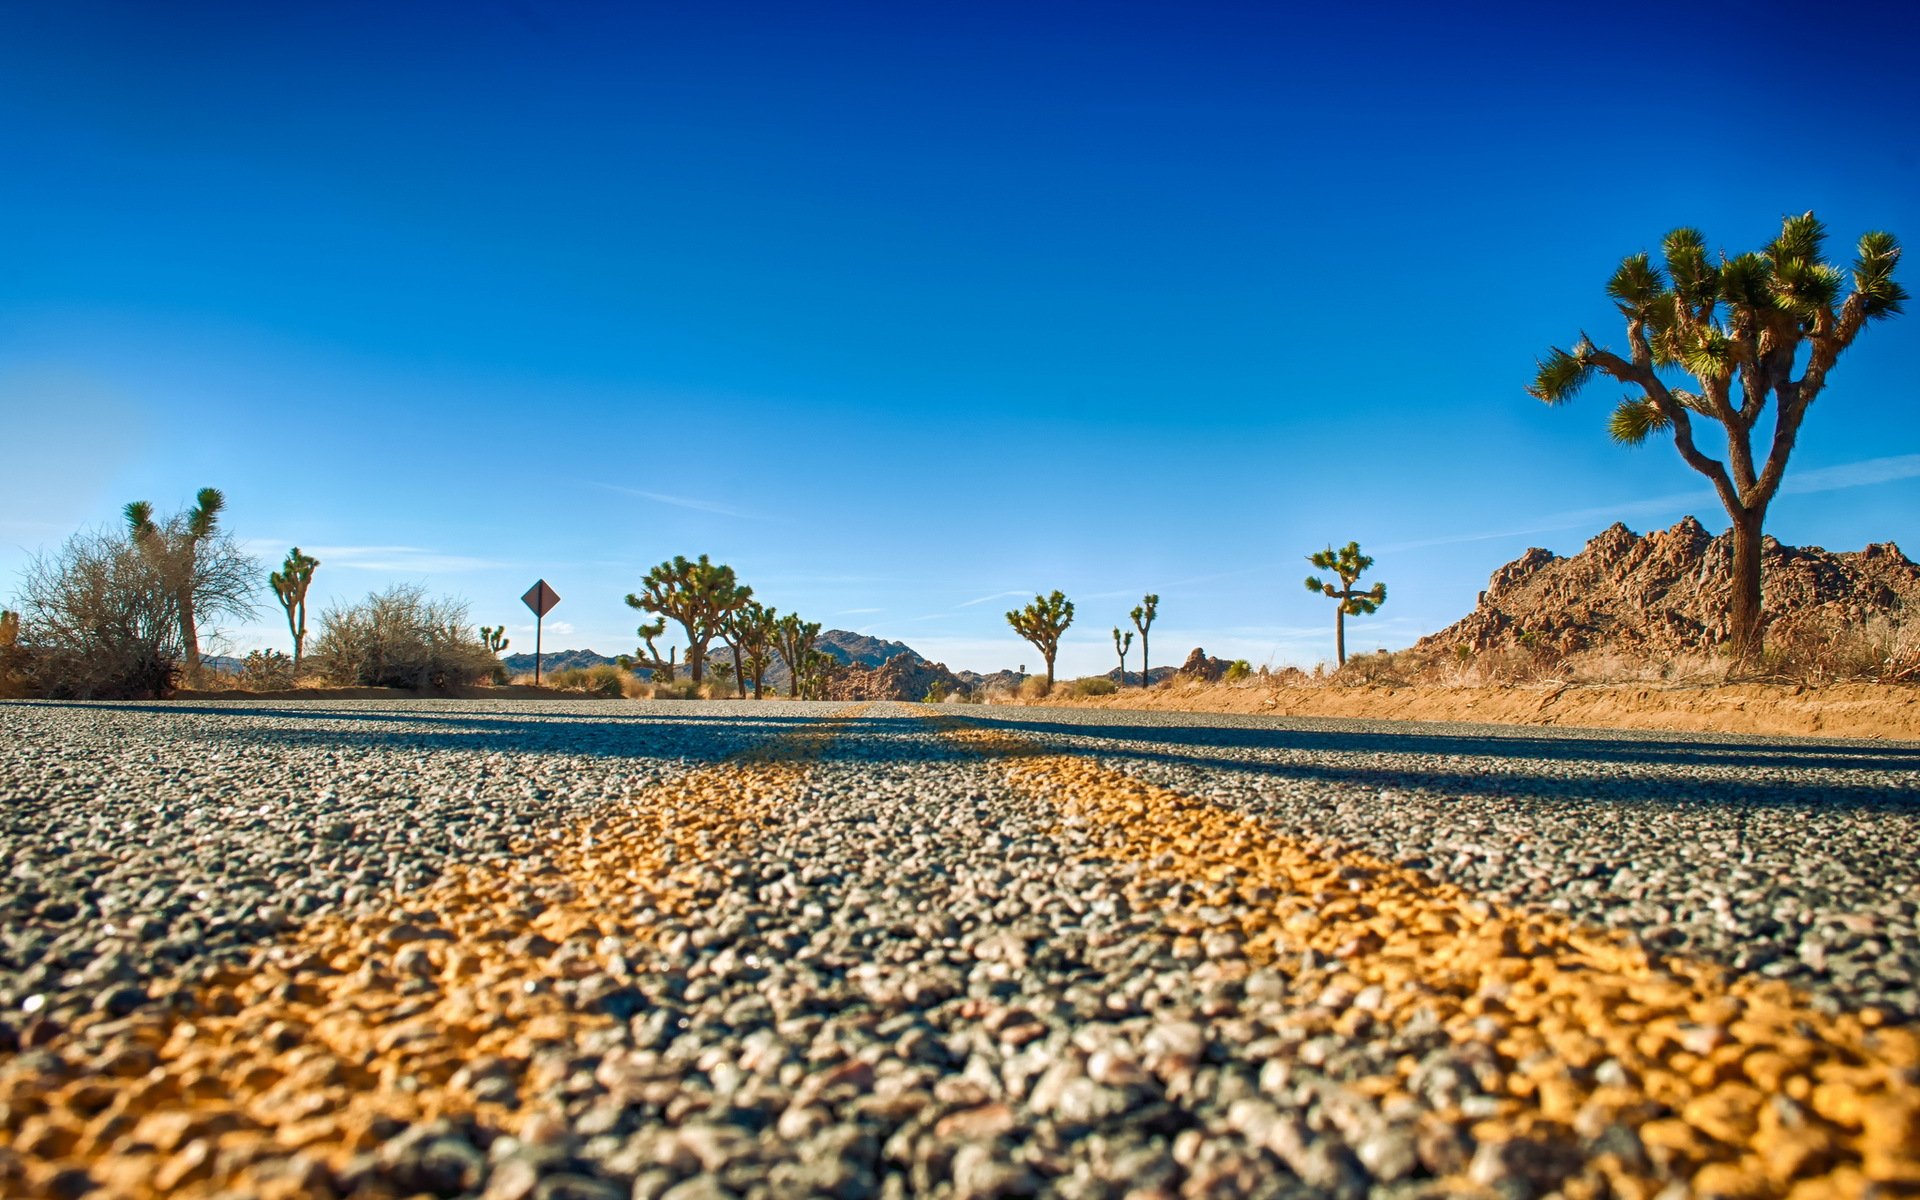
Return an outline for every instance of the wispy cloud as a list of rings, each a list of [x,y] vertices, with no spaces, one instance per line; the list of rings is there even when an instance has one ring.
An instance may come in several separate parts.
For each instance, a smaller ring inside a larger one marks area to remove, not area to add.
[[[1821,492],[1893,482],[1920,476],[1920,453],[1865,460],[1787,475],[1780,486],[1783,492],[1799,494]]]
[[[647,500],[656,503],[702,512],[742,519],[764,519],[758,514],[700,498],[679,496],[596,481],[590,485],[604,490]]]
[[[1027,596],[1034,593],[1019,589],[998,592],[966,601],[954,606],[957,609],[966,608],[1006,598]]]
[[[882,613],[884,609],[876,607],[863,607],[839,610],[833,615],[868,615]]]
[[[447,574],[504,568],[514,564],[479,557],[445,553],[419,547],[401,545],[380,546],[302,545],[303,552],[319,559],[325,567],[353,570],[378,571],[406,574]],[[277,563],[291,543],[275,539],[249,539],[242,544],[251,553]]]
[[[1704,489],[1542,515],[1526,523],[1503,529],[1409,541],[1377,547],[1382,553],[1507,538],[1550,532],[1639,515],[1668,512],[1683,506],[1712,506],[1717,513],[1718,500],[1710,490]],[[1781,484],[1782,493],[1811,494],[1882,484],[1920,477],[1920,453],[1871,459],[1789,474]]]

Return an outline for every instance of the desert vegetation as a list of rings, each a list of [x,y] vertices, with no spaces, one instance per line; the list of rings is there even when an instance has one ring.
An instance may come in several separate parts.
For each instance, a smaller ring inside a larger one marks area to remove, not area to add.
[[[1141,650],[1141,681],[1143,687],[1150,686],[1151,672],[1149,652],[1149,630],[1157,614],[1157,609],[1160,597],[1156,594],[1148,594],[1143,597],[1142,604],[1132,609],[1129,615],[1140,636]]]
[[[1729,651],[1736,662],[1749,663],[1762,655],[1762,530],[1806,414],[1823,391],[1832,368],[1867,325],[1900,314],[1908,294],[1892,276],[1902,251],[1891,233],[1870,231],[1859,239],[1850,273],[1853,290],[1842,298],[1843,275],[1825,256],[1826,229],[1811,212],[1784,219],[1780,234],[1758,252],[1711,258],[1701,232],[1683,227],[1665,235],[1662,266],[1644,252],[1626,257],[1605,287],[1626,322],[1627,355],[1598,347],[1583,333],[1569,350],[1554,348],[1540,364],[1530,394],[1551,405],[1569,401],[1598,374],[1633,388],[1609,418],[1609,433],[1622,444],[1638,445],[1659,434],[1668,435],[1685,463],[1710,481],[1732,525],[1735,586],[1731,598]],[[1724,459],[1713,458],[1695,439],[1695,419],[1719,425],[1724,437]],[[1756,454],[1755,440],[1768,416],[1773,427],[1763,457]],[[1687,379],[1691,387],[1673,386],[1675,376]]]
[[[1045,687],[1049,693],[1054,683],[1055,665],[1060,639],[1074,618],[1074,605],[1060,590],[1056,589],[1047,597],[1036,595],[1034,601],[1022,609],[1010,611],[1005,614],[1007,622],[1021,637],[1035,646],[1042,655],[1046,666]]]
[[[1357,542],[1350,542],[1336,552],[1331,546],[1307,556],[1310,564],[1319,569],[1332,572],[1339,584],[1310,575],[1304,582],[1308,591],[1324,595],[1336,601],[1336,665],[1346,664],[1345,619],[1348,615],[1364,615],[1376,612],[1386,599],[1386,585],[1376,582],[1369,590],[1360,590],[1355,585],[1360,576],[1372,567],[1374,559],[1361,553]]]
[[[296,546],[291,548],[281,568],[269,576],[269,586],[286,615],[294,648],[291,666],[292,674],[297,675],[301,666],[307,630],[307,596],[315,570],[320,565],[317,559],[304,553]]]
[[[472,630],[465,602],[450,598],[429,596],[420,585],[397,584],[357,602],[330,607],[321,614],[319,636],[315,645],[314,664],[328,682],[340,686],[440,689],[476,684],[491,678],[498,662]]]
[[[215,489],[204,489],[194,510],[157,523],[149,504],[128,504],[122,531],[81,531],[33,560],[22,577],[6,659],[10,691],[54,698],[93,699],[153,698],[171,694],[182,677],[199,673],[199,617],[250,615],[256,565],[215,523],[223,502]]]

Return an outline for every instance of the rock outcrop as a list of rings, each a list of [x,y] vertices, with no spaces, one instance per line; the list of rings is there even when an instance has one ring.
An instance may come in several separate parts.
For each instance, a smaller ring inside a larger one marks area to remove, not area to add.
[[[1560,655],[1604,650],[1647,659],[1708,651],[1726,642],[1732,582],[1731,536],[1713,536],[1691,515],[1670,528],[1640,536],[1618,522],[1591,540],[1581,552],[1566,558],[1536,547],[1494,572],[1473,613],[1420,641],[1414,649],[1450,653],[1463,647],[1476,654],[1516,647]],[[1769,536],[1762,547],[1763,622],[1770,636],[1864,625],[1876,619],[1920,619],[1920,570],[1892,543],[1873,544],[1858,552],[1830,553],[1818,547],[1786,547]]]
[[[1174,674],[1175,678],[1213,682],[1222,678],[1231,664],[1230,661],[1206,655],[1202,648],[1197,647],[1192,650],[1184,663]]]
[[[931,663],[909,652],[895,655],[878,666],[868,668],[848,667],[836,672],[828,685],[828,698],[836,700],[856,701],[869,700],[923,700],[936,686],[945,693],[968,691],[966,683],[940,663]]]

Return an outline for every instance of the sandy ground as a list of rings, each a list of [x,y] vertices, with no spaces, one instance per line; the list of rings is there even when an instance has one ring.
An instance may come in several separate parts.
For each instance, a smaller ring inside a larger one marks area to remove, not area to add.
[[[1645,684],[1575,685],[1547,684],[1501,687],[1286,687],[1188,683],[1129,690],[1110,696],[1048,703],[1090,707],[1425,721],[1460,721],[1607,728],[1920,740],[1920,688],[1892,685],[1844,684],[1815,687],[1784,684],[1743,684],[1663,687]]]

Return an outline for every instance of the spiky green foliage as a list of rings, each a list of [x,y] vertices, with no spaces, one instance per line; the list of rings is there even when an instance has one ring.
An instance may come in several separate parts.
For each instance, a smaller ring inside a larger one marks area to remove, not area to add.
[[[739,583],[731,566],[712,563],[704,553],[695,561],[679,556],[655,566],[643,577],[641,592],[628,594],[624,601],[631,607],[677,621],[682,626],[687,640],[686,664],[691,678],[696,685],[702,681],[708,645],[722,632],[723,625],[729,616],[751,599],[752,589]]]
[[[1142,604],[1132,609],[1129,615],[1140,636],[1142,648],[1142,688],[1150,686],[1149,630],[1157,613],[1157,606],[1160,599],[1157,594],[1148,594],[1143,597]]]
[[[1126,660],[1134,635],[1132,630],[1126,631],[1123,638],[1122,630],[1116,625],[1112,631],[1115,649],[1119,659],[1120,673],[1119,683],[1124,686],[1126,674]]]
[[[1530,395],[1550,404],[1563,403],[1572,399],[1591,378],[1595,369],[1591,363],[1571,352],[1556,347],[1551,348],[1546,359],[1538,362],[1535,382],[1528,389]]]
[[[1010,611],[1004,615],[1012,628],[1041,652],[1046,662],[1046,682],[1050,690],[1054,682],[1054,666],[1060,637],[1073,621],[1074,606],[1061,591],[1056,589],[1048,596],[1036,596],[1034,601],[1023,609]]]
[[[1711,481],[1734,526],[1736,590],[1731,623],[1735,656],[1748,659],[1759,653],[1759,541],[1766,512],[1780,487],[1801,424],[1835,364],[1865,325],[1900,313],[1908,294],[1894,277],[1901,250],[1892,234],[1876,231],[1861,236],[1850,272],[1825,259],[1826,230],[1812,212],[1784,217],[1779,233],[1759,251],[1710,258],[1703,235],[1693,228],[1674,229],[1661,241],[1662,264],[1644,252],[1628,255],[1605,283],[1605,292],[1626,319],[1627,349],[1620,353],[1598,349],[1584,335],[1571,351],[1554,348],[1538,363],[1528,394],[1551,404],[1566,402],[1599,372],[1636,389],[1610,416],[1607,430],[1616,441],[1637,446],[1657,433],[1670,435],[1685,463]],[[1697,421],[1716,422],[1727,443],[1723,458],[1696,442]],[[1758,426],[1766,415],[1773,421],[1771,432]]]
[[[1859,242],[1852,272],[1855,292],[1861,296],[1866,320],[1880,320],[1901,313],[1909,293],[1891,277],[1902,251],[1891,233],[1876,231],[1863,235]]]
[[[790,675],[790,697],[800,697],[806,674],[816,653],[814,646],[822,627],[819,622],[804,622],[797,614],[789,613],[776,622],[773,643],[775,650],[787,667]]]
[[[510,646],[510,641],[505,635],[506,625],[492,627],[484,626],[478,627],[482,644],[488,652],[497,655],[505,651]]]
[[[1628,397],[1622,400],[1609,421],[1609,434],[1615,441],[1631,445],[1639,445],[1655,432],[1665,428],[1670,422],[1656,407],[1645,400]]]
[[[301,665],[306,634],[307,594],[314,572],[320,564],[316,558],[303,554],[296,545],[291,548],[280,570],[269,575],[270,587],[286,614],[294,647],[292,670],[296,676]]]
[[[1336,599],[1336,649],[1337,665],[1345,665],[1344,620],[1347,615],[1366,615],[1376,612],[1386,599],[1386,586],[1376,582],[1369,590],[1361,591],[1354,586],[1359,577],[1372,567],[1374,559],[1361,553],[1357,542],[1350,542],[1336,552],[1331,546],[1307,556],[1310,564],[1319,569],[1334,572],[1340,586],[1312,575],[1305,580],[1306,589]]]

